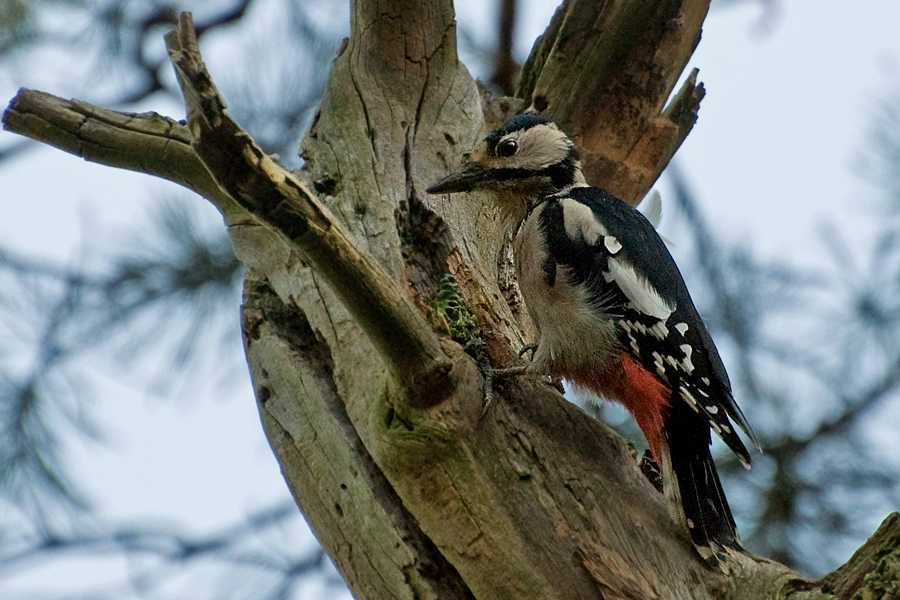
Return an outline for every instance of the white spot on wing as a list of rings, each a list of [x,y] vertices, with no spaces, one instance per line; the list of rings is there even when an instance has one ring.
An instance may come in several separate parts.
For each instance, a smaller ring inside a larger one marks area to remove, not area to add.
[[[671,315],[674,310],[645,279],[637,274],[631,265],[612,257],[608,259],[608,271],[603,272],[604,278],[609,282],[614,281],[633,305],[635,309],[642,313],[656,318],[663,322]],[[659,323],[663,326],[659,333],[663,330],[667,333],[663,323]],[[656,336],[663,340],[666,335]]]
[[[665,324],[665,320],[659,320],[650,330],[651,333],[660,340],[664,340],[668,335],[669,331]]]
[[[635,328],[634,324],[623,319],[619,321],[619,322],[624,331],[628,334],[630,342],[630,346],[636,356],[640,356],[640,348],[635,337],[633,332]]]
[[[683,322],[681,322],[675,325],[675,329],[684,337],[689,327],[687,323]]]
[[[613,255],[619,252],[623,248],[620,242],[613,236],[608,235],[604,237],[604,244],[607,250]]]
[[[663,357],[659,353],[654,351],[651,356],[654,358],[654,365],[658,374],[664,377],[665,375],[665,367],[663,363]]]
[[[716,405],[710,405],[706,407],[706,412],[713,415],[717,414],[719,409]]]
[[[682,398],[695,412],[699,412],[699,408],[696,400],[690,392],[684,386],[680,386],[679,391]]]
[[[694,371],[694,366],[691,360],[692,351],[692,347],[688,344],[683,344],[678,347],[684,352],[685,356],[681,364],[683,369],[686,373],[690,374]]]
[[[590,208],[586,205],[569,198],[563,198],[560,202],[563,213],[563,220],[566,233],[573,240],[582,240],[589,245],[596,246],[601,238],[607,235],[607,231]]]

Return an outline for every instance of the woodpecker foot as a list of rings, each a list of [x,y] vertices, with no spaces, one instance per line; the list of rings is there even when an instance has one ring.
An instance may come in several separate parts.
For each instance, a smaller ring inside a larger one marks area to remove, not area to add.
[[[533,374],[538,375],[546,381],[561,394],[565,394],[565,390],[562,384],[562,378],[558,376],[554,376],[547,373],[545,368],[534,370]],[[536,351],[539,346],[539,342],[532,342],[522,347],[518,353],[520,357],[524,357],[525,353],[531,352],[532,369],[534,367],[533,363]],[[505,375],[518,375],[522,373],[519,367],[513,367],[509,369],[504,369],[509,373],[502,373]],[[525,367],[527,373],[530,367]]]
[[[522,347],[518,353],[520,357],[524,357],[527,352],[531,352],[532,356],[531,355],[532,360],[534,358],[534,354],[539,346],[539,342],[532,342]]]
[[[494,395],[494,383],[496,379],[521,376],[527,374],[529,367],[524,365],[497,369],[492,366],[486,351],[486,345],[483,339],[477,337],[469,340],[464,347],[467,353],[474,358],[483,378],[483,391],[484,395],[483,408],[483,414],[485,414],[493,401]],[[561,393],[565,393],[561,378],[544,375],[541,377]],[[520,356],[529,351],[534,352],[538,346],[537,342],[526,345],[519,353]]]
[[[524,374],[528,368],[525,366],[514,366],[516,367],[511,367],[493,370],[493,376],[502,378],[506,377],[517,376]]]
[[[490,364],[490,360],[486,352],[486,343],[480,338],[473,338],[466,343],[465,350],[474,358],[479,369],[483,377],[483,391],[484,395],[483,406],[483,416],[487,411],[493,401],[494,395],[494,381],[498,378],[504,378],[508,377],[519,376],[525,373],[527,368],[526,366],[519,366],[497,369]]]
[[[477,337],[471,339],[465,344],[464,348],[475,360],[477,366],[483,377],[483,406],[482,417],[486,414],[488,409],[492,402],[494,394],[493,389],[493,381],[496,371],[491,365],[486,350],[486,344],[482,338]]]
[[[648,449],[645,451],[639,463],[639,467],[642,473],[657,490],[658,492],[663,493],[663,483],[662,474],[659,466]]]

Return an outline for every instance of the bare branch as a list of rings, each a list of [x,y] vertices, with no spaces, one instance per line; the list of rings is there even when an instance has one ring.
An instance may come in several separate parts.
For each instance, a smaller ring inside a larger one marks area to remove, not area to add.
[[[400,379],[426,404],[442,399],[448,391],[447,377],[451,364],[442,350],[436,333],[421,314],[377,263],[361,250],[353,236],[301,182],[266,155],[252,139],[224,111],[226,107],[202,61],[190,13],[182,13],[178,28],[166,36],[167,47],[184,94],[194,149],[217,181],[243,207],[281,235],[316,267],[367,332]]]
[[[500,0],[500,15],[497,47],[494,54],[494,67],[491,82],[496,85],[504,96],[513,96],[515,89],[514,83],[520,67],[513,56],[513,48],[518,0]]]
[[[144,173],[170,180],[196,192],[209,200],[227,215],[236,211],[238,207],[226,192],[218,186],[191,147],[191,136],[186,127],[174,120],[154,113],[133,114],[109,110],[76,100],[66,100],[46,93],[22,88],[2,116],[4,129],[52,146],[91,162]]]

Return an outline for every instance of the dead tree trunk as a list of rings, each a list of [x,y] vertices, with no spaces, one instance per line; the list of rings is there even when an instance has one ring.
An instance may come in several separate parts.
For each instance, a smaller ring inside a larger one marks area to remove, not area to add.
[[[458,164],[460,156],[506,115],[531,105],[552,115],[580,144],[589,180],[634,203],[645,194],[693,125],[703,90],[692,76],[665,109],[664,105],[697,42],[709,0],[626,1],[571,0],[562,6],[525,65],[516,98],[487,99],[457,58],[454,15],[450,0],[382,2],[358,0],[352,4],[352,35],[333,65],[324,99],[302,147],[307,169],[292,175],[272,160],[229,118],[201,59],[188,14],[166,40],[187,103],[187,125],[153,114],[127,115],[22,89],[4,115],[4,127],[96,162],[158,175],[194,190],[221,209],[239,258],[249,266],[242,312],[245,345],[263,425],[297,503],[357,598],[479,599],[714,598],[850,597],[873,569],[896,575],[884,553],[899,546],[897,518],[887,521],[857,562],[820,583],[806,582],[788,568],[762,559],[739,559],[724,572],[707,568],[692,549],[688,535],[672,522],[660,496],[640,474],[621,439],[562,398],[554,388],[526,378],[506,382],[482,417],[482,379],[472,357],[426,320],[427,307],[448,272],[459,282],[462,300],[477,317],[489,358],[496,367],[515,364],[515,350],[533,337],[509,274],[496,209],[480,195],[457,201],[424,195],[424,189]]]

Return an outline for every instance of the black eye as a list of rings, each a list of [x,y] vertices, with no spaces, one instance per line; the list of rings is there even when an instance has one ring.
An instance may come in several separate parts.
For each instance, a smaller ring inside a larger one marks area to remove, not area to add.
[[[516,141],[512,139],[507,139],[500,142],[497,146],[496,150],[496,154],[501,157],[508,157],[514,155],[517,151],[518,147]]]

